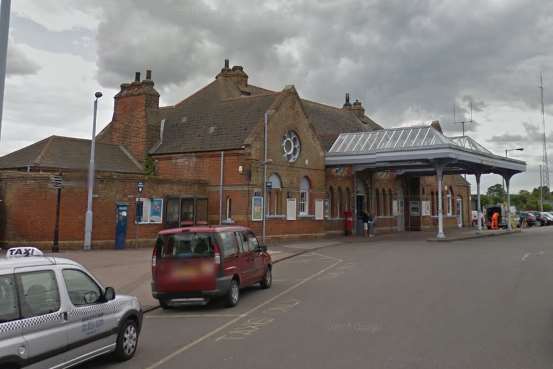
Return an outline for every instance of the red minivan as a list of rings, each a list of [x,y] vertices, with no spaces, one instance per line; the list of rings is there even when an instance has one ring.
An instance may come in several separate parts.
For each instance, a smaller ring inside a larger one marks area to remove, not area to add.
[[[159,232],[152,256],[152,296],[159,300],[160,306],[165,309],[169,307],[170,302],[186,302],[196,298],[206,301],[213,297],[223,297],[228,308],[234,306],[239,302],[241,288],[259,283],[263,289],[270,288],[272,283],[272,261],[265,245],[261,245],[252,231],[248,228],[240,226],[193,226],[184,228],[169,229]]]

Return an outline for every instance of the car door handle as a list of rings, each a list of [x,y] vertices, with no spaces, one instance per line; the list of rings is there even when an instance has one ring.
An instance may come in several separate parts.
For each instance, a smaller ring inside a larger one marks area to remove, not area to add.
[[[68,313],[66,312],[62,312],[60,315],[63,320],[66,321],[68,320]]]

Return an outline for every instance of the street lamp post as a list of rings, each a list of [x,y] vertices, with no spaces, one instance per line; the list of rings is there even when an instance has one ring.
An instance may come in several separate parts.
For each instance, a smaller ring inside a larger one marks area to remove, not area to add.
[[[503,178],[504,188],[504,193],[505,191],[505,184],[507,184],[506,195],[507,193],[507,225],[509,230],[511,230],[511,214],[510,203],[511,205],[510,198],[509,183],[506,181],[511,181],[510,180],[510,175],[506,180],[504,176]],[[519,148],[509,149],[505,149],[505,157],[508,158],[508,153],[511,151],[524,151],[524,148],[520,147]]]
[[[88,185],[87,208],[85,222],[85,230],[83,250],[90,250],[91,248],[92,235],[93,215],[92,205],[93,199],[93,195],[95,176],[95,140],[96,124],[98,100],[102,97],[102,92],[96,92],[95,95],[93,117],[92,133],[91,142],[91,150],[89,167],[88,180]]]
[[[274,111],[270,110],[264,113],[264,149],[263,172],[263,204],[262,209],[263,213],[262,222],[262,238],[263,244],[265,244],[266,234],[266,213],[267,191],[267,175],[268,153],[268,122],[269,116]]]

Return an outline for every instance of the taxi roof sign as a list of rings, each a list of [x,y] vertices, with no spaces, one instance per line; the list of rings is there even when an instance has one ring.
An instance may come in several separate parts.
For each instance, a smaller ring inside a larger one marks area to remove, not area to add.
[[[23,257],[42,256],[44,255],[42,251],[35,247],[15,247],[7,250],[6,257],[10,258],[19,257]]]

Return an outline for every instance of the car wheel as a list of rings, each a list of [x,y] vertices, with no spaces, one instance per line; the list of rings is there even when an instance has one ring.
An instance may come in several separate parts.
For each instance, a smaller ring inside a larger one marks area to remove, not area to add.
[[[165,299],[160,299],[158,300],[161,308],[165,310],[170,308],[169,301]]]
[[[230,287],[225,297],[225,306],[228,307],[233,307],[237,305],[239,301],[240,297],[240,293],[239,284],[237,280],[236,279],[232,279]]]
[[[272,283],[272,271],[270,266],[268,266],[263,278],[261,282],[260,283],[261,288],[263,289],[267,289],[271,287]]]
[[[129,319],[122,326],[119,332],[117,339],[117,344],[115,352],[115,358],[119,361],[126,361],[132,358],[136,351],[138,343],[138,339],[139,335],[137,322],[135,320]]]

